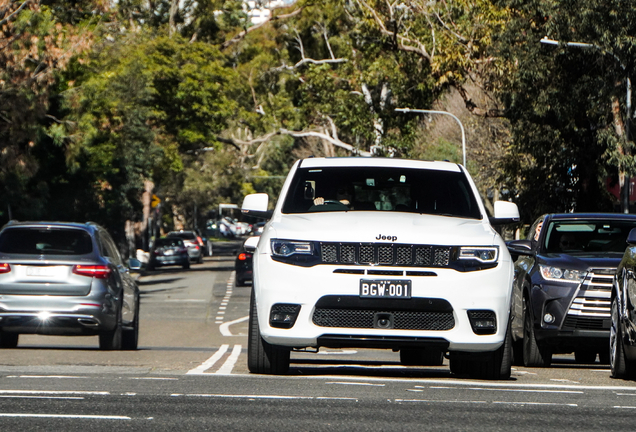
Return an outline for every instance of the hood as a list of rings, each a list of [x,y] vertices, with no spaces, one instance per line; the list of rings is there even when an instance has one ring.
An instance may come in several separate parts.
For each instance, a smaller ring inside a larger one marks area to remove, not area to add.
[[[537,257],[539,263],[559,267],[572,269],[585,270],[589,268],[617,268],[622,259],[623,254],[614,252],[600,252],[588,253],[583,252],[574,254],[558,253],[553,253],[541,255]]]
[[[291,215],[283,214],[274,219],[270,225],[269,238],[369,243],[376,242],[445,245],[492,245],[495,241],[496,233],[488,223],[480,220],[467,219],[411,213],[387,212],[332,212],[328,213],[296,214]]]

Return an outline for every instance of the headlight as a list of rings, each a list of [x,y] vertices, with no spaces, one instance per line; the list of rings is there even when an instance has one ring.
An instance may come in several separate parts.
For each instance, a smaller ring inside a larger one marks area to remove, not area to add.
[[[565,269],[544,265],[539,266],[542,277],[547,280],[562,282],[581,283],[584,279],[586,272],[575,270]]]
[[[459,253],[459,260],[475,260],[484,263],[492,264],[497,262],[498,258],[498,247],[461,247]]]
[[[313,255],[314,248],[312,242],[304,242],[284,240],[274,239],[271,242],[272,255],[275,257],[288,257],[292,255],[298,254],[305,255]]]

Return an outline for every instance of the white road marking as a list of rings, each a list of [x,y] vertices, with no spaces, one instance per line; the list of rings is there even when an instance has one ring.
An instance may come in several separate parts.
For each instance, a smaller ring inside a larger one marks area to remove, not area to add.
[[[566,379],[550,379],[550,381],[560,382],[569,383],[579,384],[579,382],[577,381],[573,381]]]
[[[52,399],[73,400],[84,400],[84,397],[74,396],[45,396],[25,395],[0,395],[0,398],[6,398],[29,399]]]
[[[110,395],[110,392],[106,391],[61,391],[39,390],[0,390],[0,395],[9,394],[24,394],[47,395]]]
[[[494,401],[491,403],[496,404],[519,405],[526,405],[549,406],[563,406],[578,407],[578,404],[559,403],[555,403],[533,402],[520,402],[498,401]]]
[[[233,291],[232,290],[234,283],[235,275],[235,271],[232,271],[226,285],[226,293],[220,305],[219,310],[215,319],[215,324],[222,324],[224,320],[224,316],[226,307],[230,300]]]
[[[224,323],[219,327],[220,331],[223,336],[233,336],[229,329],[229,326],[242,322],[249,320],[249,316],[244,316],[246,317],[239,318],[235,320],[225,323]]]
[[[132,377],[128,379],[135,380],[178,380],[178,378],[160,377]]]
[[[348,350],[344,349],[346,350],[334,351],[320,351],[316,354],[321,355],[349,355],[356,354],[358,350]]]
[[[230,375],[238,359],[241,352],[242,346],[240,345],[234,345],[232,352],[229,357],[223,365],[215,374],[222,375]]]
[[[384,384],[367,383],[351,382],[327,382],[324,384],[331,385],[329,384],[342,385],[349,385],[368,386],[374,386],[383,387],[386,385]]]
[[[176,397],[195,397],[218,398],[226,398],[249,399],[279,399],[283,400],[294,399],[309,399],[307,400],[315,399],[315,397],[307,396],[295,396],[273,395],[242,395],[220,394],[171,394],[171,396]]]
[[[469,388],[470,390],[487,391],[494,391],[517,392],[524,392],[547,393],[557,393],[578,394],[584,394],[584,391],[562,390],[550,390],[528,389],[508,389],[486,388]]]
[[[488,402],[484,401],[461,400],[430,400],[408,399],[395,399],[395,402],[413,402],[436,403],[457,403],[480,404],[485,404]]]
[[[82,376],[64,376],[52,375],[48,376],[40,375],[21,375],[19,376],[9,376],[6,378],[31,378],[44,379],[42,378],[49,379],[86,379],[90,377]]]
[[[229,346],[228,344],[223,344],[218,351],[207,360],[199,366],[187,372],[187,374],[203,374],[205,370],[206,370],[213,366],[225,353],[228,350]]]
[[[0,413],[0,417],[10,417],[33,418],[44,418],[67,419],[92,419],[115,420],[131,420],[131,417],[125,416],[116,416],[94,415],[85,415],[63,414],[46,414],[24,413]]]

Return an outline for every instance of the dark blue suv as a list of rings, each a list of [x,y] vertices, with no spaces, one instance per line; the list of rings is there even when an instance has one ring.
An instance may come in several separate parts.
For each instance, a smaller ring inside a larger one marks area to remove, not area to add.
[[[508,242],[507,246],[512,256],[516,258],[511,310],[514,364],[529,366],[550,366],[553,354],[574,352],[575,360],[580,363],[594,363],[598,353],[600,362],[609,364],[609,340],[611,320],[610,303],[614,275],[626,248],[626,240],[631,229],[636,227],[636,215],[612,213],[568,213],[564,214],[547,214],[537,219],[530,229],[527,239]]]

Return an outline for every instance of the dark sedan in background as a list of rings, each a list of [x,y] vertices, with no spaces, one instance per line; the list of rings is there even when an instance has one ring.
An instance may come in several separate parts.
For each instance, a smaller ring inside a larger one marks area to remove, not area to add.
[[[20,334],[69,335],[98,335],[100,349],[136,349],[138,343],[139,321],[139,288],[130,274],[130,268],[139,269],[141,264],[137,259],[130,259],[128,263],[124,263],[112,238],[104,228],[93,223],[32,222],[9,223],[0,230],[0,348],[16,348]]]
[[[544,215],[535,221],[526,240],[508,241],[508,247],[512,255],[516,257],[511,316],[514,360],[517,365],[534,366],[550,366],[552,355],[558,353],[574,353],[576,361],[582,363],[595,362],[598,353],[601,363],[610,363],[609,343],[611,318],[610,303],[614,276],[625,251],[627,237],[631,229],[636,227],[636,215],[607,213],[585,214],[570,213]]]
[[[245,241],[239,250],[235,260],[235,282],[236,286],[245,286],[252,282],[253,276],[253,255],[259,240],[260,236],[252,236]]]
[[[190,269],[190,258],[187,247],[182,239],[177,237],[169,237],[165,238],[156,239],[154,249],[150,255],[147,269],[152,270],[158,267],[175,265],[180,266],[184,269]]]

